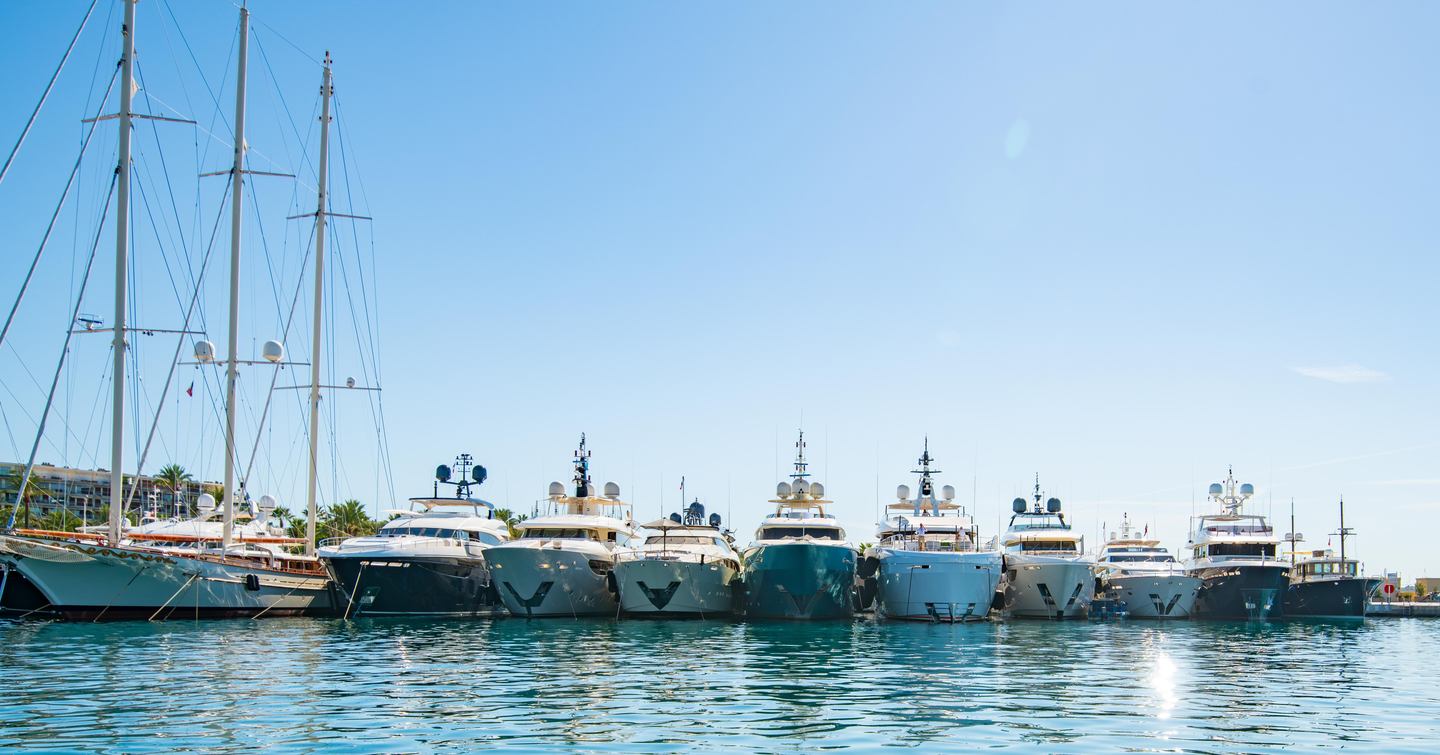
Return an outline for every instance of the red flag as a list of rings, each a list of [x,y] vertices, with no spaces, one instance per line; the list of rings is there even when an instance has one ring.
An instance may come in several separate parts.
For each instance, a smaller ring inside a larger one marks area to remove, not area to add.
[[[186,390],[187,396],[193,397],[194,382],[192,379],[192,382]]]

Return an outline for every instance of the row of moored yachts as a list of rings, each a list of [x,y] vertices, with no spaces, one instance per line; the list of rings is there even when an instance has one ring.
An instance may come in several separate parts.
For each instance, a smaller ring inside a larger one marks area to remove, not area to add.
[[[512,526],[498,517],[494,505],[470,494],[486,473],[466,455],[438,468],[434,493],[397,512],[375,535],[324,541],[314,557],[297,554],[299,543],[271,529],[266,499],[223,548],[213,501],[202,495],[200,517],[145,521],[113,546],[84,533],[17,532],[0,537],[0,553],[10,590],[0,589],[12,609],[82,618],[296,615],[389,616],[742,616],[761,619],[843,619],[869,610],[883,618],[951,622],[1001,617],[1054,619],[1096,617],[1257,619],[1362,616],[1375,580],[1360,576],[1357,562],[1341,553],[1279,554],[1280,540],[1263,516],[1241,512],[1254,488],[1229,477],[1209,490],[1221,510],[1196,517],[1185,563],[1126,522],[1093,557],[1054,497],[1016,498],[1006,532],[985,542],[948,485],[937,491],[928,446],[919,461],[917,490],[901,484],[880,525],[875,547],[856,548],[830,512],[822,483],[809,480],[802,433],[791,478],[777,485],[773,514],[762,520],[752,544],[740,550],[716,513],[707,516],[698,500],[667,518],[639,525],[613,482],[596,490],[583,437],[575,456],[572,485],[553,483],[535,515]],[[454,496],[440,496],[439,484],[455,486]]]

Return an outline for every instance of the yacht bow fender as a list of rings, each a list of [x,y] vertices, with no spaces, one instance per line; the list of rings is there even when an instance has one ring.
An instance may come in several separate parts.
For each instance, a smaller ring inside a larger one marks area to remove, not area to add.
[[[857,576],[863,579],[868,579],[874,576],[879,567],[879,558],[867,555],[861,559],[857,565]]]
[[[614,571],[612,570],[606,572],[605,578],[607,590],[611,593],[618,596],[619,593],[618,580]]]

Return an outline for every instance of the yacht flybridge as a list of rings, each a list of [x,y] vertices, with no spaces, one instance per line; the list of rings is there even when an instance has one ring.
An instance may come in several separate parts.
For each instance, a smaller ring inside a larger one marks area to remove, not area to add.
[[[713,512],[706,520],[704,506],[695,500],[681,513],[643,525],[651,533],[639,547],[617,556],[614,575],[622,610],[627,615],[654,617],[675,616],[717,617],[731,615],[735,610],[735,588],[740,576],[740,560],[727,533],[721,529],[721,516]]]
[[[921,476],[913,499],[907,485],[898,485],[896,501],[887,507],[886,517],[878,529],[879,544],[868,552],[861,569],[867,573],[872,567],[878,575],[877,613],[887,618],[953,622],[988,618],[1003,571],[1001,553],[977,550],[978,534],[972,519],[956,501],[954,488],[946,484],[937,497],[932,476],[940,472],[932,468],[927,439],[915,473]]]
[[[1097,569],[1102,581],[1106,598],[1124,602],[1129,616],[1135,618],[1188,618],[1192,616],[1201,582],[1198,578],[1189,576],[1183,566],[1157,540],[1148,537],[1148,526],[1145,532],[1136,534],[1126,513],[1118,533],[1113,533],[1097,558]]]
[[[1196,615],[1201,618],[1263,620],[1282,616],[1285,590],[1288,584],[1289,563],[1276,556],[1280,539],[1263,516],[1243,513],[1243,506],[1254,496],[1255,488],[1251,483],[1237,484],[1231,469],[1224,482],[1210,485],[1207,496],[1221,507],[1218,513],[1203,514],[1192,519],[1192,532],[1189,545],[1188,573],[1202,581],[1197,600]]]
[[[810,482],[805,457],[805,444],[802,431],[796,444],[797,452],[794,471],[789,482],[778,482],[774,514],[764,519],[757,530],[754,543],[744,551],[745,612],[748,617],[791,619],[828,619],[849,618],[854,612],[857,551],[846,539],[846,532],[825,508],[831,502],[824,498],[824,487],[818,482]]]
[[[340,591],[340,609],[345,616],[486,616],[500,609],[484,555],[489,548],[510,540],[508,525],[496,517],[494,504],[471,496],[471,488],[485,482],[488,472],[468,454],[459,454],[452,469],[448,464],[437,467],[433,496],[410,498],[411,509],[389,511],[393,518],[372,536],[333,539],[322,542],[318,555],[327,566]],[[455,497],[440,497],[439,484],[455,486]]]
[[[492,548],[485,553],[500,599],[511,614],[525,617],[615,615],[619,606],[611,577],[617,555],[639,541],[639,534],[628,503],[621,501],[619,485],[607,481],[600,496],[589,476],[590,453],[583,433],[574,458],[573,486],[568,492],[561,482],[551,482],[543,511],[518,525],[519,538]]]
[[[1058,619],[1087,617],[1095,591],[1094,562],[1085,556],[1083,537],[1075,533],[1061,512],[1062,502],[1053,496],[1044,502],[1037,475],[1032,506],[1028,506],[1024,498],[1013,499],[1013,516],[1001,540],[1005,563],[1004,610],[1006,615],[1017,618],[1041,618]]]

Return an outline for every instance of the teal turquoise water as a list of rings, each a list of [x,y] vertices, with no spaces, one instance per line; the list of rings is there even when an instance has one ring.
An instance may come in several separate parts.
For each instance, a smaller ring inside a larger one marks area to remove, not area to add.
[[[586,750],[625,751],[723,750],[730,751],[1009,749],[1028,751],[1277,751],[1294,748],[1432,752],[1440,747],[1440,681],[1434,656],[1440,645],[1440,620],[1376,619],[1356,624],[1088,623],[1011,623],[956,626],[877,622],[786,623],[518,620],[422,622],[278,619],[258,621],[85,624],[0,622],[0,749],[222,752],[268,747],[288,751]]]

